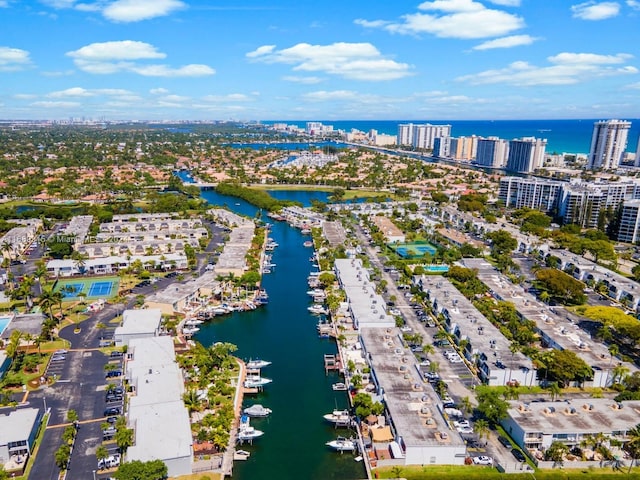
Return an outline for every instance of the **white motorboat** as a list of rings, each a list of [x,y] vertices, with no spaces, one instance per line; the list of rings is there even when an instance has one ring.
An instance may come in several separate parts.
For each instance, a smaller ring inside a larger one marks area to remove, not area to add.
[[[204,321],[203,320],[195,319],[187,319],[184,324],[189,327],[191,327],[199,325],[204,323]]]
[[[307,293],[308,295],[313,297],[322,296],[326,296],[326,295],[325,291],[319,288],[315,288],[315,289],[307,291]]]
[[[234,453],[234,460],[246,460],[249,458],[250,454],[250,452],[243,450],[236,450]]]
[[[328,310],[321,305],[315,304],[309,307],[308,306],[308,311],[313,314],[321,315],[325,315],[328,314]]]
[[[332,385],[332,389],[335,391],[346,391],[348,388],[346,384],[341,382],[337,382],[339,383],[335,383]]]
[[[272,379],[265,378],[258,375],[249,375],[245,380],[243,384],[245,388],[259,388],[264,386],[272,382]]]
[[[251,360],[246,363],[247,370],[248,369],[260,369],[269,366],[272,362],[260,359],[255,359],[257,360]]]
[[[337,437],[337,439],[327,442],[325,444],[334,450],[342,452],[347,451],[353,451],[357,449],[357,442],[353,439],[348,439],[344,437]]]
[[[182,333],[185,335],[192,335],[200,330],[198,327],[188,327],[186,326],[182,328]]]
[[[250,425],[249,421],[249,417],[242,415],[237,437],[240,442],[250,441],[263,435],[264,432],[256,429]]]
[[[334,424],[339,425],[347,425],[351,424],[352,419],[350,414],[348,410],[334,410],[332,413],[323,415],[323,418],[327,421]]]
[[[263,406],[260,404],[255,404],[251,406],[244,409],[242,412],[250,417],[266,417],[273,412],[272,410]]]
[[[313,247],[313,245],[314,245],[312,241],[305,241],[303,244],[304,247]]]

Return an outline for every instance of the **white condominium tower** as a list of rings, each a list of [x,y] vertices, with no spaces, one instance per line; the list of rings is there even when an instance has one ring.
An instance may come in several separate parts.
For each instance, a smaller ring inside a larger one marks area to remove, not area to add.
[[[509,143],[509,149],[506,167],[507,171],[523,173],[531,173],[543,166],[547,140],[533,137],[522,137],[524,138],[511,140]]]
[[[600,169],[608,170],[617,168],[625,152],[627,145],[628,132],[631,126],[631,122],[618,120],[608,120],[595,122],[593,132],[587,168],[595,170]]]
[[[451,135],[451,125],[414,124],[411,123],[407,124],[402,124],[398,125],[398,145],[411,145],[415,148],[422,149],[433,149],[435,138],[447,137]]]

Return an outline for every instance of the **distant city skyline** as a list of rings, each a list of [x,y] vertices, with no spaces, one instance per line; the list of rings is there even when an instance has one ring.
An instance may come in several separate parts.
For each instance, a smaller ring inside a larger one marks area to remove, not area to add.
[[[637,118],[640,111],[640,61],[635,54],[640,38],[640,0],[535,2],[531,0],[440,0],[408,2],[376,2],[306,3],[297,1],[223,0],[0,0],[4,31],[0,42],[0,119],[53,119],[84,118],[114,120],[250,120],[281,119],[366,120],[370,119],[443,120]]]

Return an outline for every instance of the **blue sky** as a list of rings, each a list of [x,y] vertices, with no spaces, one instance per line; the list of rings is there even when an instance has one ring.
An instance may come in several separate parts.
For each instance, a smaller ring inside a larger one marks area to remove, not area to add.
[[[84,118],[177,120],[360,119],[476,119],[635,118],[640,117],[640,0],[593,1],[551,0],[432,0],[423,2],[370,0],[323,1],[295,0],[0,0],[0,119],[49,119]]]

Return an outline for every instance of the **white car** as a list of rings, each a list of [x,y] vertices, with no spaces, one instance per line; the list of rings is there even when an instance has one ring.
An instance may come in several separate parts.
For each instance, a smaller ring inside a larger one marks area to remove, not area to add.
[[[411,332],[414,330],[409,326],[405,325],[401,327],[400,326],[400,330],[406,333]]]
[[[457,427],[457,431],[460,433],[465,434],[469,434],[473,433],[473,428],[469,427]]]
[[[455,357],[452,356],[448,358],[451,363],[463,363],[463,359],[460,357],[459,356]]]
[[[462,420],[458,421],[454,421],[453,423],[454,427],[458,428],[461,427],[466,428],[470,428],[471,426],[468,420]]]
[[[479,465],[491,465],[493,464],[493,460],[491,457],[487,456],[479,456],[477,457],[473,457],[473,463]]]

